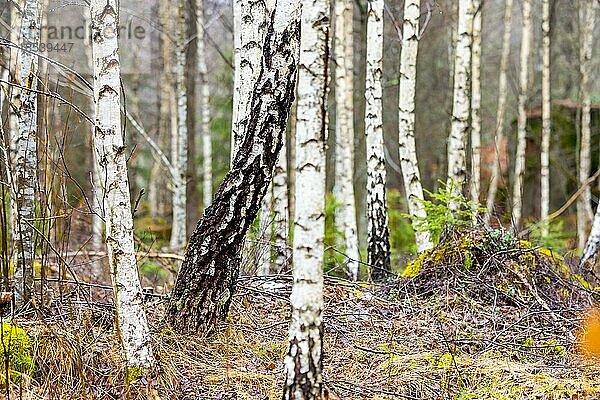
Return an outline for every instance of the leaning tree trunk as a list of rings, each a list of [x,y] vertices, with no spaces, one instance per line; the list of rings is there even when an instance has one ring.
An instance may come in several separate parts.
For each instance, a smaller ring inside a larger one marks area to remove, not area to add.
[[[550,196],[550,182],[549,159],[551,128],[551,102],[550,69],[550,13],[549,0],[543,0],[542,3],[542,129],[541,152],[540,165],[541,163],[540,178],[540,209],[541,233],[542,237],[547,237],[549,233],[549,223],[547,220],[549,212]]]
[[[513,227],[515,231],[519,230],[522,213],[522,195],[523,177],[525,168],[526,154],[526,128],[527,120],[526,111],[528,80],[528,71],[532,32],[531,13],[531,0],[523,0],[523,30],[521,42],[520,69],[518,106],[517,137],[517,146],[515,158],[514,183],[513,187],[512,212],[512,217]]]
[[[171,144],[173,149],[172,154],[172,164],[175,168],[175,172],[173,182],[172,205],[172,228],[170,240],[170,249],[179,250],[185,248],[186,236],[186,216],[187,156],[187,96],[185,76],[186,55],[185,14],[185,0],[178,0],[177,5],[176,31],[175,78],[176,83],[175,94],[176,92],[177,127],[173,142]]]
[[[365,123],[367,167],[367,183],[368,261],[371,271],[371,276],[374,281],[381,281],[391,274],[388,217],[386,198],[386,175],[384,151],[382,85],[383,50],[384,0],[370,0],[368,4],[367,29],[365,104]]]
[[[202,140],[202,174],[203,180],[202,184],[203,192],[203,208],[206,209],[212,200],[212,145],[210,131],[210,106],[209,102],[210,96],[210,89],[208,81],[208,74],[206,60],[204,9],[204,0],[196,0],[196,11],[197,47],[197,66],[200,78],[200,86],[198,95],[200,106],[200,113],[201,117],[200,124],[200,132]]]
[[[581,9],[580,22],[581,47],[580,54],[581,94],[582,98],[581,131],[579,165],[579,184],[584,187],[582,195],[578,198],[577,205],[577,220],[578,248],[583,249],[586,239],[586,230],[588,223],[592,220],[591,199],[591,190],[590,185],[585,185],[585,182],[589,177],[591,165],[590,143],[591,131],[591,88],[590,86],[592,53],[593,49],[593,34],[596,10],[595,5],[596,1],[587,1],[579,5]]]
[[[416,86],[416,67],[418,50],[419,30],[420,0],[405,1],[400,70],[399,97],[399,144],[400,160],[409,212],[411,216],[422,219],[427,216],[423,203],[424,198],[417,158],[415,139],[415,108]],[[433,247],[429,232],[415,229],[415,235],[418,252],[422,252]]]
[[[19,94],[19,101],[17,106],[18,130],[14,141],[16,150],[15,155],[14,177],[15,189],[13,207],[13,240],[15,244],[15,303],[17,307],[22,307],[30,301],[33,293],[34,276],[33,265],[35,255],[34,246],[34,223],[36,183],[37,153],[36,141],[37,133],[37,95],[36,91],[38,80],[38,57],[31,52],[25,50],[20,53],[19,74],[20,84],[22,88]],[[41,16],[41,2],[36,0],[24,0],[22,12],[20,45],[22,49],[37,49],[40,42]]]
[[[92,32],[94,82],[95,122],[94,144],[102,185],[106,223],[106,239],[109,263],[111,267],[118,327],[127,366],[135,368],[149,368],[153,362],[149,331],[142,300],[143,296],[137,270],[133,236],[133,222],[126,163],[127,153],[122,134],[121,115],[121,85],[118,42],[117,35],[109,33],[118,31],[119,21],[118,10],[116,0],[92,0],[90,5]]]
[[[243,134],[248,129],[249,117],[251,110],[251,96],[253,92],[261,71],[260,61],[263,54],[263,45],[268,23],[267,19],[271,10],[268,6],[272,1],[254,0],[233,0],[234,42],[234,83],[230,165],[232,167],[239,148],[244,140]]]
[[[240,251],[246,233],[255,218],[268,185],[282,144],[281,137],[286,125],[294,94],[298,57],[299,35],[299,3],[295,1],[284,1],[276,6],[268,19],[263,55],[258,66],[260,72],[250,96],[249,113],[242,136],[244,140],[236,155],[231,169],[220,186],[211,205],[207,209],[190,237],[188,249],[173,290],[166,317],[175,329],[188,332],[211,331],[219,319],[225,317],[228,311],[240,266]]]
[[[353,176],[354,166],[353,76],[353,0],[336,0],[335,5],[335,25],[336,97],[336,160],[334,193],[340,205],[336,217],[336,223],[345,237],[345,250],[347,258],[347,272],[351,279],[356,280],[358,276],[360,258],[358,248],[357,226]]]
[[[502,45],[502,50],[499,74],[498,97],[495,136],[495,155],[492,167],[490,184],[488,189],[486,205],[486,212],[484,218],[485,224],[489,223],[491,215],[494,209],[495,199],[501,176],[501,168],[500,164],[502,156],[500,152],[503,145],[504,137],[504,121],[506,109],[507,92],[507,72],[510,50],[510,42],[512,22],[512,16],[513,0],[506,0],[505,4],[504,23],[504,31]]]
[[[325,223],[324,215],[326,183],[326,147],[328,131],[327,113],[329,72],[328,65],[330,50],[330,5],[328,0],[314,0],[305,4],[302,11],[302,29],[299,76],[295,153],[296,188],[297,198],[294,215],[294,233],[293,244],[294,280],[290,301],[292,310],[289,331],[289,348],[284,365],[285,369],[284,400],[322,399],[322,348],[323,272],[323,262]]]
[[[460,0],[458,7],[458,25],[454,67],[454,79],[453,102],[451,130],[448,141],[448,187],[454,195],[460,194],[466,178],[466,151],[467,135],[469,127],[470,101],[470,84],[471,54],[473,19],[473,0]],[[457,208],[456,204],[452,203],[450,208]]]
[[[483,0],[475,0],[473,5],[475,12],[473,22],[473,33],[471,71],[472,75],[471,80],[471,166],[470,189],[470,196],[473,203],[473,214],[476,219],[480,194],[481,162],[481,36],[482,12]]]

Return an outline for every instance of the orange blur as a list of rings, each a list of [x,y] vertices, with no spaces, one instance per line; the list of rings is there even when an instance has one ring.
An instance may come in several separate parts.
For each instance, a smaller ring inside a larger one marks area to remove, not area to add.
[[[584,320],[583,328],[579,337],[580,351],[585,355],[593,357],[600,357],[600,310],[595,309],[588,312]]]

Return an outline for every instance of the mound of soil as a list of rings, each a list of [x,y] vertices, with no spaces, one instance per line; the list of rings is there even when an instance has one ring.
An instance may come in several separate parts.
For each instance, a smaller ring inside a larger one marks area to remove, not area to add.
[[[555,350],[574,345],[583,316],[597,301],[598,295],[580,274],[575,273],[562,257],[548,249],[537,247],[526,241],[520,240],[507,231],[489,228],[469,228],[461,227],[446,233],[438,245],[431,250],[425,252],[408,265],[395,289],[400,298],[410,302],[421,301],[428,303],[431,311],[451,316],[447,322],[455,327],[454,332],[461,332],[468,344],[462,350],[480,351],[508,343],[526,348],[539,347],[544,355],[548,355],[547,349],[555,345]],[[431,302],[440,303],[431,308]]]

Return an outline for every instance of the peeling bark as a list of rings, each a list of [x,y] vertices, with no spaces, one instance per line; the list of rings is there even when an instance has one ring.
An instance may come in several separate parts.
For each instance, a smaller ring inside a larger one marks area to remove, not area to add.
[[[244,139],[234,159],[232,167],[217,191],[214,200],[206,210],[191,236],[185,258],[177,278],[167,312],[167,320],[178,330],[187,332],[212,331],[217,321],[227,315],[240,266],[240,250],[247,231],[257,214],[261,201],[270,182],[281,146],[282,133],[285,128],[294,96],[298,57],[299,33],[299,3],[295,1],[281,1],[270,14],[262,53],[259,75],[250,97],[250,112],[242,135]]]
[[[146,368],[152,366],[153,360],[148,326],[144,309],[142,291],[137,270],[133,236],[133,222],[126,162],[126,150],[121,122],[121,89],[119,51],[117,39],[118,22],[119,18],[116,0],[92,0],[90,6],[92,29],[95,117],[94,145],[102,187],[106,220],[106,241],[114,291],[118,328],[123,347],[127,367]]]

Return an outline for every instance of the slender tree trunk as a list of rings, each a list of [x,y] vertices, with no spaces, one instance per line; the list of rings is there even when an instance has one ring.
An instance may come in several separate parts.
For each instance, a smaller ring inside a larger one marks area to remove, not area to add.
[[[168,0],[159,0],[159,18],[162,31],[160,46],[161,48],[162,63],[160,82],[158,90],[159,110],[159,119],[157,140],[162,149],[168,148],[169,137],[173,137],[174,132],[171,132],[172,124],[173,119],[176,127],[176,118],[171,118],[171,86],[172,77],[171,73],[172,45],[170,37],[172,30],[172,19]],[[168,193],[164,193],[170,179],[170,173],[166,179],[162,171],[163,167],[160,161],[155,159],[153,165],[150,178],[149,191],[149,195],[150,212],[153,219],[165,216]]]
[[[542,101],[542,130],[541,153],[541,165],[540,180],[541,186],[540,197],[540,206],[541,212],[540,219],[542,223],[541,230],[542,237],[548,236],[549,232],[549,228],[547,218],[549,213],[550,195],[550,182],[549,159],[551,128],[551,102],[550,69],[550,13],[549,0],[543,0],[542,3]]]
[[[187,156],[187,96],[185,76],[186,53],[185,20],[185,0],[178,0],[177,6],[176,31],[175,79],[176,83],[177,132],[171,145],[174,148],[172,162],[175,168],[176,172],[173,182],[172,205],[172,229],[170,241],[170,248],[176,250],[184,249],[187,237],[186,230],[186,214]]]
[[[270,9],[271,0],[233,0],[234,38],[234,85],[230,165],[233,166],[234,160],[244,139],[242,133],[246,131],[250,113],[251,95],[260,73],[260,60],[263,53],[263,44],[268,23],[267,19]]]
[[[285,361],[285,379],[283,400],[322,399],[322,359],[323,263],[325,220],[324,214],[326,183],[326,149],[328,129],[327,108],[329,74],[328,63],[330,51],[330,5],[328,0],[313,0],[304,4],[302,11],[302,30],[299,74],[296,134],[296,199],[294,217],[294,237],[293,241],[294,279],[290,300],[291,306],[291,318],[289,330],[289,348]]]
[[[261,201],[270,182],[281,146],[282,133],[286,126],[294,94],[298,58],[300,21],[299,10],[300,4],[296,1],[283,1],[275,7],[267,21],[264,51],[258,64],[260,72],[250,96],[249,114],[245,125],[245,130],[240,132],[244,140],[235,157],[233,165],[191,236],[185,258],[177,278],[167,312],[167,318],[177,330],[192,332],[213,330],[217,321],[227,315],[240,266],[240,250],[247,231],[257,214]]]
[[[271,251],[272,229],[273,192],[272,184],[271,186],[270,184],[262,200],[259,219],[259,229],[257,241],[255,258],[256,266],[256,275],[261,276],[269,275],[271,272]]]
[[[582,107],[581,118],[581,131],[579,165],[579,179],[580,185],[584,185],[584,183],[589,177],[591,165],[590,143],[591,133],[591,87],[590,83],[592,52],[593,52],[593,32],[595,24],[595,17],[597,1],[585,1],[580,4],[580,32],[581,38],[580,63]],[[577,204],[577,220],[578,248],[583,249],[586,239],[586,231],[588,224],[593,219],[593,213],[591,207],[591,189],[590,185],[586,185],[582,194],[578,199]]]
[[[399,144],[400,160],[409,212],[414,217],[423,218],[427,216],[422,202],[424,198],[418,165],[415,140],[415,107],[416,85],[416,66],[418,50],[420,5],[420,0],[405,1],[402,44],[400,67],[399,102]],[[433,246],[429,233],[415,230],[417,250],[423,252]]]
[[[18,118],[18,134],[15,139],[16,149],[14,180],[16,185],[15,196],[13,204],[13,238],[15,245],[15,304],[19,307],[25,306],[31,299],[33,292],[33,263],[35,255],[34,242],[34,225],[35,201],[37,186],[37,144],[37,96],[36,92],[38,81],[38,57],[29,51],[22,51],[20,55],[19,70],[19,83],[23,89],[20,91],[16,114]],[[41,2],[36,0],[25,0],[23,5],[21,22],[20,45],[22,49],[37,49],[40,41],[41,17]]]
[[[522,215],[522,195],[523,177],[525,168],[526,154],[526,130],[527,118],[526,111],[528,82],[528,72],[532,32],[531,9],[531,0],[523,0],[523,30],[521,42],[520,67],[518,106],[518,117],[517,146],[515,158],[515,168],[514,175],[512,220],[515,232],[519,229]]]
[[[451,130],[448,142],[448,186],[454,194],[459,194],[466,179],[466,151],[467,135],[469,128],[470,100],[470,88],[471,54],[473,19],[474,12],[473,5],[473,0],[459,0],[457,37],[454,67],[454,79],[453,104]],[[452,209],[456,207],[455,203],[450,205]]]
[[[580,270],[585,271],[585,279],[597,284],[600,276],[600,272],[598,269],[599,265],[598,260],[598,250],[600,246],[600,204],[596,210],[590,234],[583,251],[582,258],[580,259],[579,266]],[[587,268],[584,268],[586,261],[591,259],[593,260],[591,271]]]
[[[488,224],[494,208],[496,194],[501,176],[501,170],[500,165],[502,144],[504,140],[504,121],[506,109],[507,92],[507,72],[510,50],[510,42],[512,22],[512,16],[513,0],[505,0],[504,27],[504,31],[502,43],[502,50],[499,75],[498,103],[496,119],[495,140],[495,158],[492,167],[490,184],[488,190],[486,206],[487,210],[483,221]]]
[[[210,107],[209,103],[210,95],[210,87],[208,81],[208,76],[206,60],[205,41],[204,8],[204,0],[196,0],[196,5],[197,47],[197,66],[200,79],[200,87],[198,91],[201,118],[200,125],[200,133],[202,140],[202,168],[203,208],[206,209],[210,204],[212,200],[212,146],[210,130]]]
[[[153,362],[148,325],[142,301],[143,297],[136,264],[133,236],[133,222],[126,163],[126,148],[123,140],[120,111],[121,107],[121,93],[119,51],[116,33],[119,25],[118,7],[115,0],[91,0],[90,7],[93,37],[95,121],[94,145],[101,178],[106,218],[106,239],[109,263],[112,275],[118,326],[127,365],[133,368],[149,368]]]
[[[337,0],[335,4],[335,25],[336,97],[336,178],[334,190],[336,198],[340,205],[336,221],[345,238],[345,251],[348,258],[347,265],[347,271],[350,278],[356,280],[358,276],[359,260],[356,212],[353,178],[354,164],[353,79],[353,0]]]
[[[482,13],[483,0],[474,0],[473,5],[475,12],[473,22],[472,63],[471,64],[472,69],[471,86],[471,164],[470,195],[471,199],[474,203],[474,217],[477,218],[477,210],[480,196],[481,164],[481,35]]]
[[[286,131],[283,131],[282,148],[276,165],[272,183],[273,193],[273,241],[275,253],[275,265],[276,271],[280,271],[287,265],[289,257],[288,234],[289,229],[288,188]]]
[[[368,3],[367,30],[365,104],[365,122],[367,173],[367,185],[368,263],[371,269],[371,276],[374,281],[381,281],[391,274],[388,218],[385,187],[386,183],[386,175],[384,151],[382,85],[384,5],[384,0],[370,0]]]

